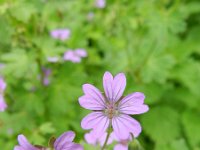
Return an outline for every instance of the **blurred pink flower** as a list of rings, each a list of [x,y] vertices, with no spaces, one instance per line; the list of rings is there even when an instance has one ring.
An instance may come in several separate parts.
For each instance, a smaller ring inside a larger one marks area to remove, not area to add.
[[[70,37],[71,31],[68,29],[56,29],[52,31],[50,32],[52,33],[50,33],[53,38],[62,40],[63,41],[69,38]]]
[[[139,114],[146,113],[149,109],[149,107],[143,103],[145,98],[144,93],[136,92],[123,97],[123,93],[125,89],[126,85],[126,78],[124,74],[119,72],[114,78],[110,72],[105,72],[103,79],[103,85],[105,93],[106,94],[102,94],[99,89],[90,84],[84,84],[83,87],[84,95],[79,98],[79,102],[81,106],[87,109],[95,111],[88,115],[82,120],[81,124],[82,128],[88,130],[93,129],[94,134],[98,137],[102,136],[103,132],[104,134],[109,126],[112,126],[113,131],[116,136],[120,139],[127,139],[131,133],[136,137],[140,134],[141,130],[140,123],[128,115]]]
[[[20,134],[22,135],[18,135],[18,141],[19,145],[15,146],[14,149],[15,150],[40,150],[40,149],[30,144],[29,142],[24,135]]]
[[[3,78],[1,76],[0,78],[0,93],[4,93],[3,92],[6,88],[6,84]]]
[[[75,133],[73,131],[69,131],[64,133],[59,137],[58,137],[54,143],[54,149],[57,150],[83,150],[83,147],[79,144],[73,143],[73,139],[75,138]]]
[[[48,86],[50,83],[49,76],[50,76],[52,71],[50,71],[52,70],[44,67],[42,68],[43,74],[44,78],[43,76],[43,82],[42,80],[43,84],[43,85]]]
[[[106,0],[96,0],[95,4],[96,6],[96,7],[100,8],[104,8],[106,5]]]
[[[64,53],[64,55],[63,59],[66,61],[70,61],[74,63],[78,63],[81,62],[81,58],[87,57],[87,53],[86,50],[82,49],[78,48],[80,49],[73,50],[69,50]]]
[[[5,111],[5,110],[7,107],[7,105],[5,101],[4,100],[4,91],[6,88],[6,84],[3,78],[1,76],[0,79],[0,112]]]
[[[5,110],[7,107],[7,105],[5,101],[3,96],[0,94],[0,112],[6,111]]]

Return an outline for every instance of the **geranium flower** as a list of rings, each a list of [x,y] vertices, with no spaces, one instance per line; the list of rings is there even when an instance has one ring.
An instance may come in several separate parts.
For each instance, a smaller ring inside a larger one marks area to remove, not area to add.
[[[62,40],[63,41],[69,38],[70,37],[71,31],[68,29],[56,29],[52,31],[50,32],[52,33],[50,33],[53,38]]]
[[[0,78],[0,112],[5,111],[5,110],[7,107],[7,105],[4,99],[4,92],[6,88],[6,84],[3,78],[1,76]]]
[[[83,147],[80,145],[72,142],[75,136],[75,133],[71,131],[69,131],[64,133],[59,137],[57,138],[53,144],[53,147],[51,147],[55,150],[83,150]],[[15,150],[47,150],[49,149],[42,146],[34,146],[30,144],[24,135],[19,135],[18,138],[19,145],[15,146],[14,149]]]
[[[43,77],[42,82],[44,86],[48,86],[50,83],[50,79],[49,78],[52,72],[52,70],[44,67],[42,69],[43,73]]]
[[[111,126],[115,135],[120,139],[127,139],[131,133],[136,137],[140,134],[141,130],[140,123],[128,115],[141,114],[147,112],[149,109],[149,107],[143,103],[145,98],[144,94],[139,92],[135,92],[124,97],[122,96],[126,86],[126,78],[124,74],[119,72],[114,78],[110,72],[106,72],[103,77],[103,85],[105,93],[106,94],[102,94],[99,89],[90,84],[84,84],[83,89],[84,95],[79,98],[79,102],[81,106],[87,109],[95,111],[88,115],[82,120],[81,125],[83,129],[89,130],[93,129],[97,137],[98,137],[105,133],[109,126]]]
[[[95,3],[96,7],[100,8],[104,8],[106,5],[106,1],[104,0],[96,0],[96,1]]]
[[[15,146],[14,149],[15,150],[40,150],[40,149],[30,144],[29,142],[24,135],[20,134],[22,135],[18,135],[18,139],[19,145]]]
[[[63,59],[66,61],[70,61],[74,63],[78,63],[82,61],[80,60],[85,57],[87,57],[87,51],[83,49],[79,49],[81,48],[74,50],[69,50],[64,53],[64,55]]]
[[[72,142],[75,137],[75,133],[73,131],[70,131],[63,133],[59,138],[58,137],[54,143],[54,149],[57,150],[83,150],[83,147],[79,144],[74,143]]]

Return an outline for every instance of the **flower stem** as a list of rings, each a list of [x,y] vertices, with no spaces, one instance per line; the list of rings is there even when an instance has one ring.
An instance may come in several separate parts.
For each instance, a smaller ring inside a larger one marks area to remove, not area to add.
[[[106,139],[101,149],[101,150],[105,150],[105,149],[107,145],[107,141],[108,142],[112,129],[111,131],[112,127],[111,120],[110,121],[109,126],[107,134]]]

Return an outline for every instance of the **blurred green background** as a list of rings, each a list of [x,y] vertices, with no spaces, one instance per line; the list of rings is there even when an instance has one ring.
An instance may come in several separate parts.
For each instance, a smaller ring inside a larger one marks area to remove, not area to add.
[[[127,86],[125,94],[137,91],[145,93],[146,97],[146,102],[150,107],[150,112],[134,117],[142,123],[143,131],[138,139],[145,150],[200,150],[200,0],[106,0],[106,8],[97,8],[94,0],[0,0],[0,76],[4,77],[8,87],[5,92],[5,99],[8,106],[6,112],[0,112],[0,150],[11,150],[17,142],[16,136],[23,132],[32,143],[45,145],[51,135],[57,135],[68,130],[74,130],[76,134],[76,141],[84,144],[87,150],[95,148],[86,145],[83,138],[85,131],[80,128],[80,120],[90,111],[81,108],[78,102],[78,97],[82,95],[82,84],[91,83],[102,90],[102,77],[105,71],[109,71],[113,73],[124,72],[127,77]],[[46,58],[56,56],[62,59],[64,52],[69,49],[84,48],[89,55],[79,63],[60,61],[56,63],[48,62]],[[49,33],[56,28],[67,28],[71,30],[71,35],[68,40],[60,41],[52,38]],[[49,77],[50,83],[47,87],[42,85],[39,76],[43,75],[42,68],[44,67],[53,70]]]

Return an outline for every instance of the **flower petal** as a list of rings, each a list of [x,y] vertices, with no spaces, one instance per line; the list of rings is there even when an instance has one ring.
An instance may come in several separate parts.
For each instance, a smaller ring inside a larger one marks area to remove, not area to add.
[[[24,135],[19,135],[18,138],[19,145],[25,149],[32,150],[37,150],[37,148],[36,148],[28,142],[28,141]]]
[[[92,131],[94,130],[90,131],[90,132],[85,134],[85,139],[88,144],[95,145],[100,144],[102,147],[105,141],[107,136],[107,132],[104,133],[99,137],[96,136],[95,132]],[[113,141],[113,139],[111,135],[108,140],[107,145],[111,144]]]
[[[81,57],[80,57],[76,55],[75,56],[75,52],[71,50],[69,50],[65,52],[63,58],[65,61],[70,61],[74,63],[79,63],[81,61]]]
[[[128,145],[117,144],[116,146],[115,144],[114,150],[128,150]]]
[[[27,150],[23,148],[24,147],[18,146],[16,146],[15,145],[14,150]]]
[[[79,99],[79,104],[86,109],[93,110],[103,110],[105,108],[103,104],[100,103],[96,100],[92,98],[90,97],[92,96],[85,95],[83,97],[82,95]]]
[[[105,93],[105,94],[108,100],[112,100],[113,94],[112,85],[113,81],[113,77],[111,73],[109,72],[105,72],[104,76],[103,77],[103,85]]]
[[[119,103],[119,111],[126,114],[139,114],[147,112],[149,109],[150,108],[146,105],[144,103],[143,105],[145,97],[143,93],[137,92],[130,94],[122,99]]]
[[[3,78],[1,76],[0,79],[0,93],[4,91],[6,88],[6,84]]]
[[[87,51],[84,49],[79,48],[75,50],[75,54],[79,56],[80,57],[86,57],[87,55]]]
[[[79,144],[72,144],[74,145],[70,148],[72,149],[64,149],[67,150],[84,150],[82,146]]]
[[[91,113],[84,118],[83,119],[81,123],[81,126],[82,128],[87,130],[88,129],[93,129],[94,134],[98,137],[99,137],[105,132],[109,125],[109,121],[108,117],[107,117],[101,112],[93,112]]]
[[[79,102],[81,106],[87,109],[94,110],[102,110],[106,107],[105,104],[105,100],[103,96],[99,90],[97,88],[90,84],[84,84],[83,86],[83,90],[85,94],[85,95],[79,98]]]
[[[114,133],[118,138],[123,140],[124,139],[128,139],[130,135],[131,132],[136,138],[140,133],[141,132],[141,128],[140,123],[131,117],[127,115],[122,114],[118,116],[113,118],[112,121],[113,131]]]
[[[124,74],[122,73],[117,74],[114,78],[114,80],[112,74],[110,72],[106,72],[104,75],[103,79],[103,83],[105,94],[108,100],[116,102],[117,101],[120,99],[125,89],[126,85],[126,78]]]
[[[67,142],[63,145],[59,145],[54,149],[57,150],[83,150],[83,147],[81,145],[71,142]]]
[[[0,112],[6,111],[5,110],[7,107],[7,105],[5,101],[4,100],[3,94],[2,96],[0,93]]]
[[[71,142],[72,142],[75,137],[75,133],[73,131],[69,131],[64,133],[59,137],[57,138],[54,144],[54,146],[55,148],[62,147],[66,144],[64,143]]]
[[[113,83],[113,87],[112,85],[113,89],[113,99],[114,101],[118,101],[122,96],[126,86],[126,78],[124,74],[125,73],[121,73],[117,74],[114,78]]]
[[[85,140],[88,144],[95,145],[97,145],[98,142],[96,136],[93,135],[91,130],[90,132],[85,134],[84,136]]]

